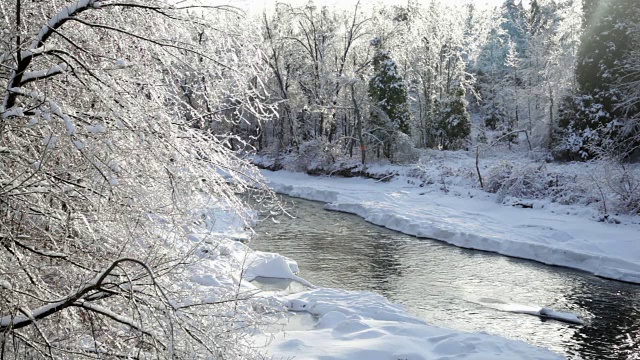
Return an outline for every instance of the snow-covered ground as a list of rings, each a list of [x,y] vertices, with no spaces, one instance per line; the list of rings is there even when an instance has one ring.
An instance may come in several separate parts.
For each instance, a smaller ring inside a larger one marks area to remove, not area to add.
[[[620,225],[600,220],[597,209],[578,202],[567,205],[545,198],[529,199],[489,193],[469,185],[474,173],[467,178],[454,174],[467,170],[473,162],[468,156],[450,153],[451,161],[442,158],[432,160],[441,162],[439,166],[424,163],[420,166],[386,166],[370,167],[369,172],[396,173],[388,183],[361,178],[316,177],[287,171],[262,171],[276,192],[302,198],[326,202],[326,209],[357,214],[372,223],[415,236],[436,239],[461,247],[488,251],[550,264],[580,269],[608,278],[640,283],[640,228],[637,217],[617,215]],[[439,169],[440,181],[429,169]],[[450,174],[445,176],[441,170],[448,167]],[[522,203],[533,208],[510,206]],[[570,170],[572,165],[565,165],[565,170]],[[493,170],[484,168],[486,174]]]
[[[271,314],[274,309],[307,314],[308,319],[304,326],[291,327],[273,326],[252,335],[256,346],[263,346],[268,355],[274,359],[347,359],[351,360],[400,359],[558,359],[563,357],[546,349],[538,348],[521,341],[510,340],[487,334],[461,332],[428,325],[422,320],[411,315],[401,306],[391,303],[381,296],[370,292],[352,292],[336,289],[316,288],[296,275],[298,268],[296,262],[279,254],[255,251],[239,240],[247,239],[243,222],[236,219],[233,214],[217,209],[213,209],[216,221],[205,229],[201,227],[195,228],[189,239],[193,242],[205,242],[210,245],[202,260],[193,266],[191,279],[194,297],[218,300],[235,287],[245,296],[251,294],[254,300],[248,305],[260,310],[259,304],[268,304]],[[255,278],[274,278],[289,279],[306,285],[295,287],[298,292],[261,290],[258,283],[249,282]],[[193,299],[184,299],[181,304],[190,303]]]

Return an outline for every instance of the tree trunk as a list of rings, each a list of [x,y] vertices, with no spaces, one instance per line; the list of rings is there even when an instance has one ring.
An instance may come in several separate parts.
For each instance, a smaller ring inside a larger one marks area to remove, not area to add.
[[[355,85],[351,83],[351,92],[352,100],[356,117],[356,132],[360,143],[361,155],[361,161],[362,165],[366,165],[366,148],[363,137],[362,132],[362,118],[358,102],[357,102],[355,94]]]

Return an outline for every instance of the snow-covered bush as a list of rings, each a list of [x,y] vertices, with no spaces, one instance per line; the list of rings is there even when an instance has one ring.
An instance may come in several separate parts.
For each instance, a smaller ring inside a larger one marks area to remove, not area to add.
[[[497,193],[502,187],[505,181],[510,177],[513,170],[513,164],[506,161],[502,161],[496,165],[491,167],[486,177],[485,191],[492,193]]]
[[[423,164],[419,163],[407,170],[406,177],[417,179],[419,186],[423,187],[424,186],[433,184],[435,181],[432,176],[428,165]]]
[[[593,188],[593,184],[589,182],[581,181],[577,175],[569,175],[556,173],[552,173],[547,176],[548,180],[549,190],[548,188],[549,196],[551,201],[562,205],[571,205],[580,204],[587,205],[601,200],[597,197],[589,197],[589,194],[593,194],[588,190]]]
[[[418,160],[420,156],[419,151],[415,148],[411,139],[407,134],[400,132],[396,132],[393,137],[391,149],[393,163],[405,164],[408,163],[414,163]]]
[[[549,181],[544,164],[532,164],[519,168],[508,162],[502,162],[497,166],[491,168],[487,177],[486,191],[498,194],[498,201],[502,201],[507,197],[535,199],[543,198],[547,195],[548,181]]]
[[[606,214],[611,213],[621,213],[636,214],[640,212],[640,167],[635,164],[621,164],[614,161],[590,163],[584,171],[586,165],[581,163],[580,172],[560,172],[556,170],[550,170],[545,163],[541,162],[530,163],[519,166],[507,161],[503,161],[490,168],[486,177],[485,190],[498,195],[497,200],[503,203],[507,198],[528,199],[540,199],[547,198],[553,202],[563,205],[579,205],[588,206],[596,203],[598,210]]]
[[[640,213],[640,167],[632,165],[616,164],[618,165],[610,165],[606,166],[606,183],[609,189],[613,194],[615,201],[615,205],[617,210],[624,213],[636,214]]]
[[[330,144],[325,141],[319,139],[315,139],[301,144],[299,148],[298,154],[294,163],[295,168],[290,170],[310,172],[320,171],[320,172],[332,169],[341,153],[337,144]]]

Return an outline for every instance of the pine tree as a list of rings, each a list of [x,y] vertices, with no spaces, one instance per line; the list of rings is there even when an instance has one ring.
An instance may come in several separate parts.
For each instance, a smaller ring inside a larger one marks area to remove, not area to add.
[[[515,49],[519,57],[522,54],[526,45],[526,34],[525,30],[526,14],[521,2],[516,3],[515,0],[506,0],[501,9],[502,15],[505,20],[501,26],[509,40],[515,42]]]
[[[624,113],[617,104],[622,100],[622,95],[615,83],[625,75],[621,62],[630,49],[630,30],[635,22],[632,9],[638,8],[637,0],[589,0],[584,2],[584,11],[586,24],[577,56],[576,74],[578,93],[574,96],[566,97],[563,102],[559,124],[565,140],[560,149],[567,150],[571,153],[577,153],[584,158],[596,155],[605,148],[616,148],[617,127],[624,121]],[[614,151],[624,153],[625,149],[617,149]]]
[[[465,98],[465,91],[462,86],[458,86],[447,101],[441,115],[440,120],[436,126],[436,130],[439,136],[440,147],[444,150],[448,150],[458,148],[464,144],[471,132],[470,116],[467,110],[467,102]]]
[[[391,143],[395,132],[399,131],[410,136],[410,115],[407,100],[407,90],[402,76],[398,73],[397,64],[391,57],[389,52],[381,48],[378,38],[372,42],[372,45],[378,48],[373,59],[374,75],[369,82],[369,96],[374,106],[371,115],[371,122],[374,127],[378,129],[375,133],[384,144],[385,157],[391,157]]]

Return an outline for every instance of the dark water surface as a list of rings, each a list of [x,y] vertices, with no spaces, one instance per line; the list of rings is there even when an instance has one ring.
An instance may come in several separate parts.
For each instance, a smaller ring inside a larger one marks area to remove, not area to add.
[[[280,253],[298,261],[301,276],[318,286],[378,292],[394,302],[402,304],[413,314],[424,319],[430,324],[467,331],[480,331],[520,340],[564,354],[569,358],[640,360],[640,286],[602,279],[585,273],[482,252],[462,249],[436,241],[416,238],[370,224],[356,216],[323,210],[323,204],[298,199],[286,198],[295,219],[279,218],[280,224],[267,219],[256,227],[257,234],[252,243],[253,249]],[[577,314],[586,321],[586,325],[571,325],[552,320],[544,321],[534,316],[511,313],[499,309],[504,305],[512,303],[548,307]]]

